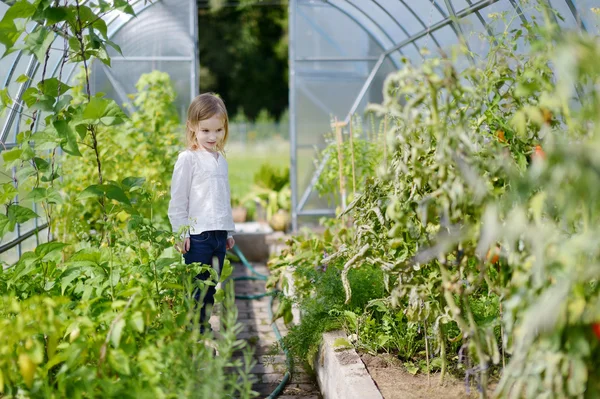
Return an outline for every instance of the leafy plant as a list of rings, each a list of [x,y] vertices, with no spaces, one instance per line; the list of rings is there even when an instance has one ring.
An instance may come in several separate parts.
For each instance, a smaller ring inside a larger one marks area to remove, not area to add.
[[[404,349],[405,356],[418,355],[404,362],[412,371],[440,369],[442,381],[450,367],[463,373],[468,382],[474,376],[483,398],[487,396],[487,378],[498,371],[501,376],[496,392],[500,397],[596,397],[600,391],[597,375],[600,346],[595,328],[599,319],[597,202],[598,101],[597,84],[600,78],[595,67],[600,49],[596,38],[560,31],[551,18],[554,11],[542,3],[538,7],[545,19],[543,28],[535,21],[513,29],[509,20],[504,31],[494,37],[485,60],[458,71],[452,58],[428,58],[418,67],[409,64],[386,79],[383,103],[369,108],[388,123],[387,140],[391,145],[378,174],[368,175],[364,189],[345,212],[354,220],[353,235],[343,225],[333,232],[326,230],[322,240],[329,245],[325,250],[319,238],[306,241],[299,251],[285,253],[274,267],[295,270],[300,265],[338,264],[346,304],[352,303],[356,294],[350,275],[364,268],[382,270],[386,296],[366,307],[341,311],[348,332],[356,335],[356,344],[370,350],[385,350],[399,317],[418,332],[411,348]],[[323,294],[302,278],[296,284],[297,296],[316,303]],[[527,53],[516,52],[519,40],[527,42]],[[374,320],[389,326],[380,330]]]
[[[35,54],[43,75],[23,93],[24,113],[30,118],[17,135],[17,147],[2,151],[2,172],[16,171],[14,179],[0,186],[0,199],[5,211],[0,217],[0,237],[35,217],[43,216],[60,240],[47,242],[22,255],[16,264],[0,273],[0,355],[0,395],[11,397],[164,397],[200,395],[204,397],[254,397],[248,377],[252,364],[246,352],[246,364],[232,360],[233,353],[243,349],[245,343],[235,338],[240,329],[232,291],[217,290],[216,299],[223,302],[221,338],[199,334],[197,307],[191,293],[225,281],[232,267],[226,262],[220,277],[209,265],[185,265],[173,248],[173,234],[165,228],[165,198],[160,189],[167,186],[169,163],[175,153],[177,122],[172,111],[173,91],[165,74],[155,73],[143,76],[138,85],[139,94],[133,103],[139,107],[130,120],[114,101],[89,92],[89,64],[93,58],[110,66],[106,46],[118,47],[108,40],[103,14],[117,10],[133,15],[130,4],[120,1],[91,5],[17,1],[1,20],[0,40],[10,53],[22,35],[25,54]],[[46,77],[50,49],[55,37],[66,44],[57,77]],[[71,87],[61,80],[63,68],[66,62],[83,63],[81,86]],[[192,276],[210,269],[211,279],[197,283]],[[1,107],[11,106],[14,100],[3,90]],[[202,341],[207,340],[220,351],[218,359]],[[41,216],[31,209],[36,204]]]

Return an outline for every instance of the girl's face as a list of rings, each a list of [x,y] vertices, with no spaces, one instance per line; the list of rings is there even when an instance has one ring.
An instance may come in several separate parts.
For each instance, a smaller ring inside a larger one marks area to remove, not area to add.
[[[208,119],[202,120],[198,122],[195,131],[196,138],[199,145],[202,148],[209,151],[216,151],[218,143],[222,142],[225,134],[224,121],[218,114]]]

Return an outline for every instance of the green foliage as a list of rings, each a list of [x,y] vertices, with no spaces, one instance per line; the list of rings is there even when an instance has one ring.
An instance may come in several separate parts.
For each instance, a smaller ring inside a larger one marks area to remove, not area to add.
[[[345,180],[346,188],[350,200],[353,199],[352,191],[361,192],[365,182],[368,177],[374,176],[383,156],[382,145],[382,140],[374,134],[376,137],[370,138],[363,131],[361,119],[354,117],[352,123],[352,144],[350,140],[348,128],[343,130],[343,143],[339,147],[334,133],[330,133],[326,138],[328,144],[321,152],[316,162],[317,166],[322,162],[326,163],[314,187],[321,196],[328,196],[330,200],[333,193],[339,193],[340,187],[340,169],[338,153],[338,146],[341,150],[343,163],[342,168],[342,173]]]
[[[0,186],[0,200],[4,211],[0,216],[0,239],[21,224],[40,216],[59,240],[41,244],[34,250],[23,253],[18,262],[0,273],[0,387],[1,397],[192,397],[220,398],[231,396],[247,398],[254,397],[248,377],[252,363],[246,350],[245,364],[231,357],[244,348],[245,342],[235,339],[240,330],[231,284],[226,292],[218,289],[217,300],[223,302],[220,337],[199,334],[198,311],[192,292],[218,283],[231,273],[231,265],[225,264],[221,279],[209,265],[185,265],[173,247],[174,235],[167,229],[165,192],[175,158],[180,129],[172,104],[175,94],[166,74],[155,72],[141,77],[130,120],[113,100],[89,93],[89,63],[92,57],[110,65],[105,45],[116,47],[107,40],[106,25],[100,15],[112,10],[133,13],[127,1],[100,2],[92,9],[77,2],[67,6],[41,1],[16,1],[1,21],[0,40],[10,53],[22,35],[25,53],[34,54],[46,72],[51,38],[67,41],[71,51],[64,54],[63,62],[84,62],[79,85],[71,88],[62,81],[62,67],[56,79],[41,75],[41,81],[24,92],[25,114],[32,116],[17,135],[17,147],[2,152],[1,172],[8,176],[14,167],[16,178]],[[208,269],[212,278],[199,283],[192,277]],[[2,111],[14,100],[2,95]],[[33,130],[42,114],[41,130]],[[215,346],[221,355],[216,358],[210,346]],[[28,33],[25,26],[35,26]]]
[[[274,215],[279,211],[289,212],[291,209],[291,193],[289,175],[289,167],[278,168],[268,163],[263,163],[258,171],[254,174],[254,187],[241,202],[246,204],[253,202],[263,207],[266,211],[266,217],[267,221],[271,221]]]
[[[485,398],[488,375],[502,373],[495,393],[500,397],[598,397],[600,390],[598,379],[600,344],[597,334],[600,302],[598,236],[599,214],[598,187],[598,93],[600,49],[596,38],[557,30],[546,6],[539,7],[549,26],[530,24],[514,29],[510,27],[495,37],[485,60],[458,71],[452,58],[429,58],[418,67],[409,64],[386,79],[383,104],[371,106],[371,110],[387,121],[388,153],[379,172],[368,178],[364,189],[344,215],[356,226],[352,235],[344,225],[326,231],[321,241],[332,244],[325,254],[320,240],[306,241],[302,250],[285,253],[276,264],[281,277],[285,268],[296,270],[299,264],[338,264],[346,303],[353,303],[356,293],[351,274],[364,268],[382,270],[386,294],[368,307],[341,311],[346,328],[358,346],[371,350],[394,350],[401,354],[409,371],[440,369],[442,378],[451,365],[468,377],[476,375]],[[298,280],[296,296],[318,302],[322,290],[314,291],[313,281]],[[516,41],[526,39],[528,54],[516,53]],[[417,335],[393,332],[397,326],[417,328]],[[317,318],[309,317],[307,323],[316,330]],[[282,277],[272,283],[286,285]],[[396,339],[393,349],[386,345]]]
[[[165,229],[170,228],[167,217],[169,181],[177,152],[182,146],[179,139],[183,134],[174,105],[175,93],[168,74],[157,71],[147,74],[143,74],[136,85],[139,92],[133,96],[136,109],[132,113],[131,118],[117,127],[106,127],[98,129],[96,138],[104,143],[100,151],[102,162],[103,178],[116,182],[124,171],[135,171],[136,176],[122,181],[100,187],[96,184],[95,172],[97,165],[91,162],[81,162],[79,158],[68,157],[62,161],[62,168],[70,172],[63,177],[63,185],[66,196],[63,204],[57,210],[59,216],[56,226],[56,234],[63,240],[70,240],[73,236],[83,239],[93,239],[91,235],[102,230],[105,223],[124,227],[133,213],[131,206],[133,201],[137,213],[152,220],[156,224]],[[101,208],[97,206],[103,193],[108,198],[126,206],[114,207],[105,220]],[[83,157],[88,159],[94,157],[93,149],[88,146],[81,149]]]
[[[254,183],[259,187],[269,189],[276,191],[280,191],[285,185],[289,185],[289,167],[285,168],[278,168],[268,163],[263,163],[257,173],[254,176]]]
[[[310,368],[316,352],[323,332],[338,328],[344,323],[344,311],[360,311],[373,299],[383,297],[384,293],[381,271],[366,265],[359,269],[350,271],[349,280],[355,294],[349,303],[345,303],[344,290],[340,277],[343,264],[338,261],[322,262],[323,254],[329,253],[336,247],[326,232],[326,239],[313,234],[293,238],[288,249],[284,251],[280,257],[273,260],[269,263],[271,274],[267,287],[277,286],[288,287],[291,283],[284,272],[289,269],[292,273],[294,289],[297,295],[289,299],[298,305],[302,313],[302,324],[292,327],[285,340],[287,346],[294,356],[304,360]],[[350,235],[353,231],[344,231],[339,233]]]

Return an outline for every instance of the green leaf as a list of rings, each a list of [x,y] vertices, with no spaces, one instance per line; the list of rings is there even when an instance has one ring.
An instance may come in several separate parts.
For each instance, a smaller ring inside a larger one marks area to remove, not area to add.
[[[67,275],[65,272],[61,278],[60,282],[61,286],[61,295],[65,295],[65,291],[71,284],[71,283],[79,277],[83,275],[83,274],[79,268],[72,268],[74,269],[69,269],[69,273]]]
[[[121,318],[121,319],[116,322],[112,330],[110,338],[111,344],[112,344],[114,348],[118,348],[120,343],[121,337],[125,324],[125,320]]]
[[[27,105],[31,109],[38,109],[44,111],[51,112],[54,108],[55,98],[45,95],[40,91],[36,88],[30,88],[25,91],[23,95],[23,99]]]
[[[12,201],[18,193],[17,189],[13,186],[13,183],[9,182],[8,182],[0,186],[0,204],[6,204]]]
[[[526,113],[522,110],[518,110],[515,114],[511,120],[510,123],[520,137],[525,138],[527,137],[526,132],[527,134],[527,120]]]
[[[214,295],[214,297],[215,303],[219,303],[223,301],[224,299],[225,293],[223,289],[219,288],[220,289],[217,289]]]
[[[16,2],[8,8],[4,17],[0,23],[1,26],[7,21],[14,21],[14,19],[23,19],[30,18],[35,13],[36,9],[35,5],[26,0],[21,0]]]
[[[406,369],[410,374],[415,375],[418,373],[419,369],[417,366],[416,366],[411,362],[405,362],[404,365]]]
[[[121,185],[129,189],[131,189],[135,187],[140,187],[145,183],[146,179],[143,177],[126,177],[121,183]]]
[[[43,201],[47,201],[54,204],[59,204],[63,202],[62,198],[59,193],[54,187],[46,188],[42,187],[38,187],[31,190],[23,199],[27,200],[31,199],[37,202]]]
[[[95,20],[95,21],[92,25],[93,28],[100,32],[104,39],[108,39],[107,29],[107,25],[103,18],[99,18]]]
[[[71,155],[78,156],[82,155],[79,150],[77,140],[77,134],[72,128],[66,120],[56,120],[52,123],[58,134],[64,141],[64,145],[61,145],[61,148],[67,153]]]
[[[45,63],[46,52],[54,40],[54,35],[49,30],[42,26],[38,26],[33,32],[26,36],[25,41],[24,49],[35,55],[40,63]]]
[[[84,199],[92,197],[100,197],[104,195],[104,191],[100,185],[90,185],[79,194],[78,197],[80,199]]]
[[[109,184],[103,186],[104,191],[106,194],[107,198],[112,199],[125,204],[131,205],[131,204],[127,196],[123,190],[119,187],[115,185]]]
[[[111,126],[121,124],[127,117],[126,115],[114,100],[110,100],[110,101],[105,110],[104,115],[99,119],[104,125]]]
[[[41,82],[37,85],[41,92],[46,95],[53,97],[57,97],[63,94],[68,91],[72,87],[61,81],[56,78],[49,78]]]
[[[130,15],[135,15],[135,13],[133,9],[127,0],[115,0],[114,5],[115,9],[121,11]]]
[[[28,107],[31,107],[37,100],[39,96],[39,90],[33,87],[28,87],[30,88],[26,89],[22,96],[22,98],[25,103]]]
[[[67,21],[73,12],[70,8],[62,6],[54,7],[47,8],[44,12],[44,16],[48,25],[52,25],[62,21]]]
[[[345,338],[338,338],[334,340],[333,345],[334,350],[341,350],[350,349],[353,347],[351,343]]]
[[[107,44],[110,46],[122,56],[123,56],[122,50],[121,50],[120,46],[119,46],[115,43],[109,40],[107,40],[106,43]]]
[[[1,238],[8,232],[13,230],[9,230],[10,222],[9,218],[6,216],[2,214],[0,214],[0,238]]]
[[[12,149],[5,151],[2,152],[1,155],[5,163],[9,163],[20,159],[21,155],[23,151],[22,149],[16,147]]]
[[[39,216],[32,210],[28,208],[13,204],[8,207],[8,218],[12,221],[19,223],[23,223],[29,220]]]
[[[233,267],[228,259],[226,259],[224,263],[223,267],[221,271],[221,275],[219,279],[219,282],[223,282],[231,275],[233,271]]]
[[[33,166],[29,164],[27,164],[17,171],[16,175],[17,181],[23,182],[25,180],[29,177],[32,176],[36,175],[37,172]]]
[[[64,95],[60,97],[59,101],[55,104],[54,109],[54,114],[58,113],[62,110],[70,105],[72,100],[73,100],[73,97],[69,95]]]
[[[137,311],[131,316],[130,321],[134,329],[140,333],[144,333],[144,320],[143,315],[141,312]]]
[[[51,254],[62,251],[62,249],[69,245],[64,243],[58,242],[47,242],[49,243],[44,243],[37,246],[34,251],[37,256],[42,259]]]
[[[3,88],[5,89],[0,90],[0,104],[4,109],[12,104],[12,100],[9,93],[8,88],[9,87]]]
[[[109,104],[109,101],[105,99],[97,97],[93,97],[90,101],[86,106],[83,114],[83,118],[86,119],[98,120],[104,115],[107,108]]]
[[[114,370],[120,374],[125,375],[130,375],[129,359],[122,350],[117,349],[115,350],[110,350],[108,355],[108,359],[109,363]]]
[[[35,157],[33,160],[37,169],[40,171],[45,171],[49,169],[50,165],[50,163],[42,158],[38,157]]]

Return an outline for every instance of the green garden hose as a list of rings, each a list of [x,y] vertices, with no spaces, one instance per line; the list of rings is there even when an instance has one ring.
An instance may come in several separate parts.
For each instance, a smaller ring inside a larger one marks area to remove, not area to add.
[[[280,332],[275,322],[272,320],[272,326],[277,342],[282,348],[286,357],[286,363],[287,369],[282,380],[272,393],[266,399],[273,399],[280,395],[287,384],[291,376],[290,372],[292,363],[290,354],[286,347],[284,346]],[[246,276],[234,277],[233,280],[237,281],[252,280],[267,281],[268,276],[258,273],[247,260],[241,251],[237,246],[234,246],[233,250],[240,260],[243,265],[254,275],[250,276]],[[248,295],[236,295],[235,298],[238,299],[249,300],[260,299],[266,296],[270,296],[268,311],[269,319],[273,320],[273,312],[272,310],[274,298],[279,291],[275,290],[274,290],[260,294]]]

